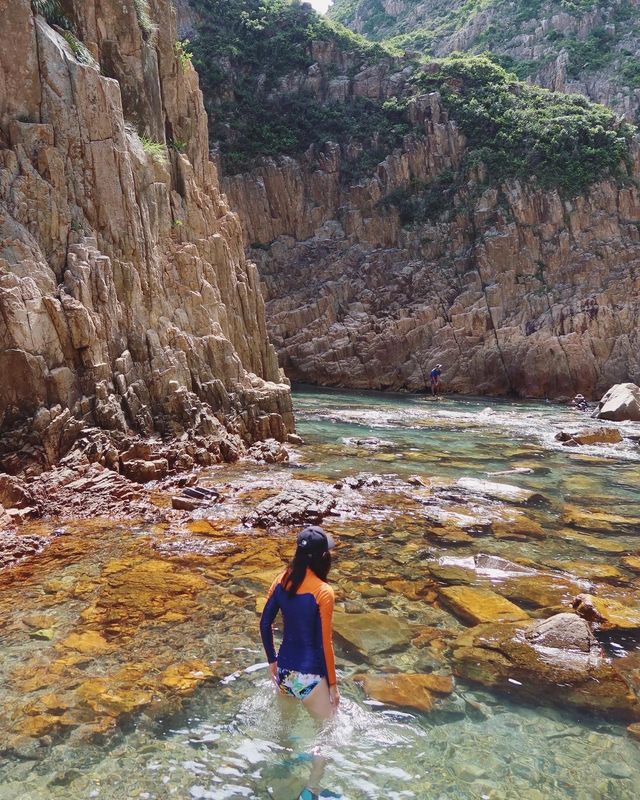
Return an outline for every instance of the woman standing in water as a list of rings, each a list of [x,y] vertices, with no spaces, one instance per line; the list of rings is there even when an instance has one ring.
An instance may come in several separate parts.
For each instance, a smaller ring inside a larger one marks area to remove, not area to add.
[[[334,591],[326,581],[331,565],[330,551],[334,546],[333,538],[319,527],[309,526],[297,536],[297,547],[293,560],[284,572],[277,577],[270,589],[260,622],[260,630],[272,677],[282,695],[298,699],[321,726],[329,721],[337,709],[340,698],[337,686],[332,636],[332,618],[334,606]],[[301,794],[299,800],[315,800],[319,797],[339,797],[329,791],[320,791],[319,784],[324,770],[325,758],[315,756],[308,785]],[[284,625],[283,641],[276,656],[272,626],[278,611],[282,613]]]

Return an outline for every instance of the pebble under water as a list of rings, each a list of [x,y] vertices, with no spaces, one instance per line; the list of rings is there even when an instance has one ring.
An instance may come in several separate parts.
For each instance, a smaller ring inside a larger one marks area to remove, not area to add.
[[[304,785],[312,749],[320,745],[329,759],[324,784],[350,800],[515,800],[634,800],[640,793],[640,746],[622,722],[597,713],[572,710],[541,695],[538,703],[457,679],[452,692],[437,693],[430,709],[384,702],[364,693],[362,675],[427,674],[445,679],[453,672],[452,642],[469,625],[438,600],[442,587],[459,582],[507,596],[534,619],[569,609],[575,590],[585,590],[640,608],[639,577],[623,559],[640,551],[640,446],[640,425],[617,424],[625,439],[619,444],[565,448],[553,438],[558,431],[598,427],[602,423],[553,404],[463,399],[433,401],[413,396],[302,390],[294,393],[299,432],[305,440],[286,465],[239,464],[208,469],[200,483],[221,489],[225,502],[158,526],[106,520],[30,524],[22,530],[52,536],[43,553],[0,573],[1,680],[4,718],[0,734],[0,800],[123,799],[233,800],[244,798],[294,800]],[[334,727],[320,736],[297,704],[278,699],[267,678],[257,625],[264,593],[292,551],[293,530],[253,531],[240,521],[260,502],[299,480],[338,487],[336,513],[322,523],[338,540],[332,576],[337,602],[337,660],[343,699]],[[449,486],[464,477],[517,486],[543,498],[529,507],[482,496],[462,502],[444,489],[436,504],[429,499],[434,482]],[[513,585],[488,569],[469,574],[470,556],[498,556],[523,567],[526,581]],[[603,642],[612,658],[640,658],[640,638],[632,632],[610,633]],[[348,484],[341,481],[363,473],[381,478]],[[356,637],[354,619],[368,621]]]

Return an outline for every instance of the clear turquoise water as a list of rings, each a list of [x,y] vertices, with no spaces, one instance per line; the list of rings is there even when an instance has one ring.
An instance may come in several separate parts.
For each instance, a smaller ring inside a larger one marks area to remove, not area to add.
[[[308,753],[319,742],[308,717],[295,706],[282,707],[267,680],[257,634],[256,597],[264,592],[265,575],[238,571],[216,577],[206,571],[219,557],[215,553],[188,558],[171,555],[171,544],[203,540],[183,529],[119,525],[74,528],[69,540],[78,544],[29,573],[21,584],[1,584],[3,659],[0,668],[7,720],[20,720],[27,699],[16,676],[21,666],[51,665],[56,649],[100,594],[114,558],[165,559],[185,574],[198,574],[208,586],[193,599],[194,613],[183,621],[139,627],[110,654],[92,654],[73,667],[75,675],[110,675],[115,666],[148,660],[198,658],[215,664],[218,677],[182,702],[169,698],[159,711],[153,705],[122,720],[115,732],[93,742],[68,731],[37,739],[0,739],[0,800],[39,800],[63,798],[138,798],[142,800],[268,798],[295,800],[309,770]],[[357,588],[384,573],[405,581],[427,576],[426,558],[487,552],[540,564],[560,560],[619,567],[625,580],[624,590],[634,602],[638,599],[637,579],[621,565],[620,557],[640,550],[640,533],[627,527],[592,535],[624,546],[620,553],[605,552],[578,538],[565,538],[562,515],[567,506],[640,516],[637,488],[640,475],[640,450],[631,437],[619,445],[568,450],[553,439],[556,431],[599,424],[568,410],[550,405],[466,399],[435,401],[403,396],[298,390],[295,395],[299,431],[306,441],[290,467],[243,465],[212,470],[209,481],[228,487],[252,481],[273,487],[291,477],[333,480],[360,472],[406,477],[488,477],[488,473],[525,469],[532,470],[488,478],[542,492],[548,503],[529,512],[548,534],[546,538],[507,540],[484,537],[456,547],[423,534],[415,518],[400,514],[393,492],[373,497],[354,520],[334,520],[336,530],[358,529],[357,537],[341,537],[333,575],[339,604],[383,612],[389,619],[462,630],[462,624],[438,606],[391,593],[369,598]],[[640,747],[618,723],[557,708],[528,707],[462,682],[437,710],[426,715],[370,702],[351,676],[363,669],[338,648],[343,700],[334,731],[320,743],[330,757],[324,783],[351,800],[425,799],[630,800],[640,794]],[[402,651],[374,656],[366,669],[412,671],[439,669],[444,665],[408,643]],[[56,579],[67,586],[45,610],[56,618],[54,642],[38,642],[24,634],[23,617],[41,609]],[[50,685],[32,691],[35,700],[46,691],[73,696],[74,687],[52,670]],[[258,532],[254,541],[273,544],[286,554],[288,545],[281,535]],[[348,440],[372,437],[388,442],[372,450]],[[423,547],[421,559],[406,557],[408,544]],[[237,522],[229,521],[229,541],[240,535]],[[627,438],[640,433],[638,426],[620,426]],[[250,495],[235,502],[249,509],[256,499]],[[623,643],[627,651],[638,647],[632,637]]]

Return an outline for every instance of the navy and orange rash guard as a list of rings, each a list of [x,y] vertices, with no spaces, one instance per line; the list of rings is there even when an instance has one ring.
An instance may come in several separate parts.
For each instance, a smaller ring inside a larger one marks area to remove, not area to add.
[[[332,638],[332,619],[335,601],[333,588],[318,578],[311,569],[307,569],[306,575],[295,595],[291,598],[281,583],[284,573],[278,576],[271,586],[260,622],[261,637],[269,663],[277,662],[278,668],[326,677],[330,686],[336,685],[335,665]],[[283,640],[277,655],[275,651],[272,626],[278,611],[282,612],[284,627]]]

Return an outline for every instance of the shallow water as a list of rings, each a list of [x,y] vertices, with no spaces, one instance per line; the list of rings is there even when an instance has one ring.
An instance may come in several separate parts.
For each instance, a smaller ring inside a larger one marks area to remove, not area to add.
[[[319,744],[330,757],[324,783],[352,800],[385,798],[474,799],[636,798],[640,790],[640,744],[629,737],[623,724],[589,714],[518,703],[463,681],[429,713],[391,707],[368,699],[352,675],[365,672],[450,672],[448,648],[425,646],[414,637],[427,627],[453,636],[466,626],[431,597],[429,565],[441,557],[461,559],[479,553],[495,554],[540,569],[564,569],[573,579],[638,604],[638,579],[620,560],[640,549],[638,485],[640,470],[639,425],[622,425],[623,444],[568,449],[554,440],[556,431],[598,426],[595,421],[554,405],[465,399],[433,401],[415,397],[299,390],[295,396],[299,431],[306,441],[289,466],[237,465],[210,470],[203,480],[221,488],[228,501],[203,515],[202,522],[149,526],[101,521],[66,525],[38,557],[0,575],[0,620],[5,727],[0,736],[0,800],[76,798],[206,799],[267,798],[293,800],[304,784],[311,749]],[[340,542],[333,574],[339,610],[381,613],[381,634],[407,622],[412,634],[398,647],[360,657],[339,644],[337,651],[344,700],[334,729],[320,741],[304,712],[277,699],[267,680],[257,632],[257,604],[291,549],[291,531],[249,531],[239,522],[244,513],[292,479],[333,481],[362,472],[384,476],[380,488],[344,492],[348,508],[325,523]],[[412,476],[445,482],[472,476],[539,492],[545,500],[525,510],[494,499],[465,505],[464,514],[493,520],[491,531],[466,532],[434,521],[422,488],[406,482]],[[613,637],[612,656],[639,648],[634,637]],[[616,567],[619,577],[606,584],[596,577],[602,567]],[[477,585],[493,584],[491,575],[478,575]],[[47,533],[57,526],[40,524],[29,529]],[[375,436],[381,443],[357,443]]]

